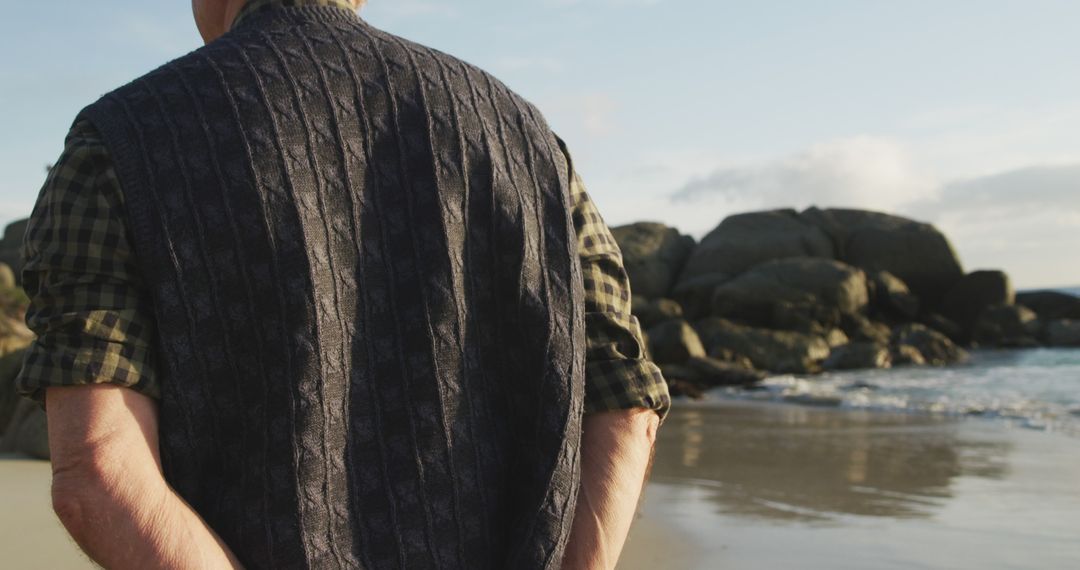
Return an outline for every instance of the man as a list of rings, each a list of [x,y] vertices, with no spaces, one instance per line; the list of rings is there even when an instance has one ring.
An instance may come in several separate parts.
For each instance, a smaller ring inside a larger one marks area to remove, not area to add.
[[[368,26],[348,0],[194,0],[193,13],[206,45],[114,91],[80,112],[36,205],[26,234],[24,282],[32,300],[26,321],[40,335],[27,354],[17,388],[47,406],[53,466],[53,503],[61,521],[91,558],[108,568],[613,568],[645,479],[656,428],[670,405],[662,375],[644,356],[640,331],[629,311],[629,286],[617,246],[574,173],[566,149],[532,106],[475,67]]]

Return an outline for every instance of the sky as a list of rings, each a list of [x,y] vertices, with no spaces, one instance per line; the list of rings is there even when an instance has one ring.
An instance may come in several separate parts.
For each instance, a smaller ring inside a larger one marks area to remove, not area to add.
[[[539,107],[556,132],[568,142],[577,169],[606,222],[612,226],[644,220],[661,221],[699,239],[728,215],[745,211],[789,207],[856,207],[897,213],[935,224],[950,237],[966,269],[1005,268],[1019,289],[1080,284],[1080,33],[1080,3],[1073,0],[737,0],[370,0],[360,15],[373,25],[452,54],[488,70]],[[0,27],[0,225],[30,214],[48,165],[60,154],[65,133],[79,109],[109,90],[201,44],[186,1],[97,0],[93,2],[0,0],[5,17]]]

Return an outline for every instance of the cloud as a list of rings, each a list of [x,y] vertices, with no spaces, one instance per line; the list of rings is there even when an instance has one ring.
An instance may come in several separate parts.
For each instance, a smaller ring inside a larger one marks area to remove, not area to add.
[[[720,197],[732,205],[748,208],[769,208],[783,206],[805,207],[812,205],[893,209],[916,200],[931,198],[937,187],[933,180],[919,170],[904,147],[896,141],[877,137],[862,136],[821,143],[793,155],[762,163],[722,166],[705,176],[691,180],[671,194],[672,202],[692,202],[705,198]]]
[[[944,181],[927,173],[929,169],[898,141],[877,137],[854,137],[815,145],[795,154],[773,160],[722,165],[703,176],[693,178],[668,196],[667,207],[654,211],[667,211],[677,226],[697,225],[737,212],[780,207],[850,207],[892,212],[933,223],[951,239],[967,269],[998,268],[1006,270],[1019,288],[1080,284],[1080,268],[1074,252],[1080,251],[1080,162],[1046,163],[1010,169],[992,174]]]
[[[619,128],[615,116],[619,106],[617,99],[608,93],[598,92],[587,93],[563,95],[547,100],[538,100],[538,104],[553,123],[567,126],[564,134],[579,130],[589,137],[604,137],[612,134]],[[574,135],[567,135],[572,139]]]

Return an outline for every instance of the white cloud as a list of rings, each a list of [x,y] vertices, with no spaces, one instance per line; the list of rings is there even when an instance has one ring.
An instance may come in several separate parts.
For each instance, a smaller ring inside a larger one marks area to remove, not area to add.
[[[691,202],[707,197],[719,197],[733,206],[748,208],[827,206],[840,206],[890,210],[913,201],[932,197],[936,189],[934,181],[917,167],[902,144],[887,138],[861,136],[822,143],[790,156],[762,163],[722,166],[705,176],[691,180],[672,194],[673,201]]]

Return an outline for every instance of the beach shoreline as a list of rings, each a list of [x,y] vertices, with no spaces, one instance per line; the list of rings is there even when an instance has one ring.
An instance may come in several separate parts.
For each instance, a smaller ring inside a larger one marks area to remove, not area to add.
[[[871,412],[771,403],[712,401],[677,403],[661,429],[650,482],[618,569],[869,568],[1073,568],[1080,564],[1080,438],[1014,427],[998,422],[914,413]],[[0,503],[7,507],[0,521],[0,547],[6,568],[93,568],[62,529],[49,507],[49,462],[0,455]]]

